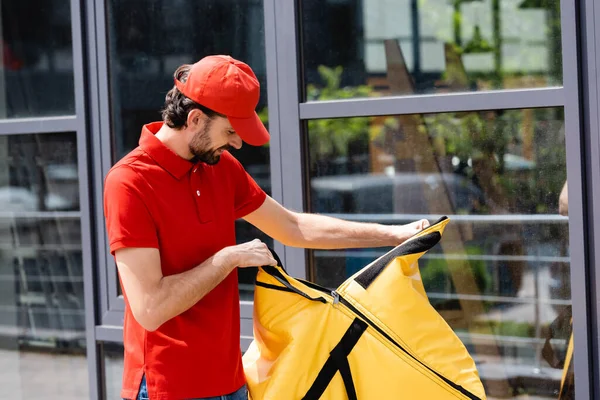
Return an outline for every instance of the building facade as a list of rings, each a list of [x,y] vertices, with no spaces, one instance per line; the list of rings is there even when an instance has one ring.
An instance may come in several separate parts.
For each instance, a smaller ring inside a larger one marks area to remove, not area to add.
[[[114,261],[108,250],[102,207],[103,178],[113,164],[137,145],[142,125],[157,120],[176,68],[210,54],[228,54],[250,64],[261,82],[261,99],[257,109],[273,137],[264,147],[245,146],[234,154],[267,193],[292,210],[314,212],[351,220],[395,224],[447,215],[452,220],[440,244],[420,260],[420,272],[431,303],[460,337],[475,359],[489,398],[557,399],[571,331],[576,355],[567,376],[573,380],[576,399],[600,399],[600,355],[598,291],[600,275],[600,165],[600,5],[591,0],[39,0],[0,1],[0,365],[1,399],[119,399],[123,358],[122,327],[124,305]],[[290,274],[333,288],[388,249],[317,251],[284,247],[241,220],[236,227],[238,243],[258,237],[275,247]],[[242,349],[252,341],[253,283],[256,269],[240,270]]]

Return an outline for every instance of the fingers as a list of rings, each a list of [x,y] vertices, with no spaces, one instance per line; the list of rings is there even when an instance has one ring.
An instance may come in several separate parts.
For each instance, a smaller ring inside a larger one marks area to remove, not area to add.
[[[257,238],[243,245],[245,248],[245,250],[248,254],[247,259],[247,265],[264,265],[277,266],[278,262],[270,250],[267,244]]]
[[[409,224],[405,225],[405,227],[418,232],[419,231],[425,229],[431,225],[427,219],[420,219],[422,220],[415,221]]]
[[[275,259],[267,244],[259,240],[260,244],[260,251],[265,254],[269,261],[266,265],[269,265],[276,266],[278,263]]]
[[[278,264],[278,262],[274,257],[271,251],[266,243],[262,242],[261,243],[261,250],[264,252],[266,252],[266,255],[269,261],[266,265],[277,266]]]

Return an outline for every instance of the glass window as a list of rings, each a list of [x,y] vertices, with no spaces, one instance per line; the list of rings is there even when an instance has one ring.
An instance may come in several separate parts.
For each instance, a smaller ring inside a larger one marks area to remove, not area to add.
[[[43,0],[13,1],[0,1],[0,31],[2,36],[0,42],[0,118],[36,117],[75,114],[73,63],[70,12],[70,0]]]
[[[109,70],[111,93],[113,160],[115,162],[137,146],[142,125],[159,120],[166,93],[173,87],[173,74],[179,65],[194,62],[205,56],[213,54],[227,54],[248,63],[258,77],[261,87],[261,94],[257,112],[266,118],[267,112],[267,96],[264,39],[264,19],[263,4],[261,0],[204,1],[188,0],[112,0],[108,2]],[[266,192],[270,194],[269,146],[255,147],[246,145],[240,150],[232,153]],[[250,241],[257,237],[272,245],[272,241],[245,222],[239,221],[236,229],[238,242]],[[239,272],[242,298],[251,298],[255,272],[252,268]]]
[[[568,337],[568,322],[558,329],[553,328],[571,311],[569,274],[568,219],[559,214],[559,196],[566,180],[563,109],[552,108],[500,111],[347,118],[308,121],[308,141],[311,211],[361,221],[400,225],[424,217],[433,222],[442,215],[450,216],[451,221],[441,242],[421,259],[420,270],[431,304],[441,313],[472,352],[490,396],[503,398],[516,393],[551,398],[560,383],[562,370],[551,367],[542,355],[542,349],[549,331],[557,337]],[[317,283],[333,288],[389,249],[367,249],[312,252],[312,277]],[[565,340],[555,342],[557,351],[564,356]]]
[[[335,1],[303,0],[301,4],[302,14],[303,52],[305,99],[309,101],[359,97],[478,91],[501,89],[558,86],[562,85],[560,0],[537,1],[521,0],[341,0]]]
[[[3,391],[11,399],[37,399],[41,393],[60,393],[66,398],[89,398],[86,356],[85,315],[78,188],[76,137],[74,133],[0,136],[0,369],[4,379]]]
[[[120,343],[103,343],[102,346],[104,354],[105,382],[105,399],[117,399],[121,398],[120,394],[122,386],[122,382],[124,365],[124,346]]]

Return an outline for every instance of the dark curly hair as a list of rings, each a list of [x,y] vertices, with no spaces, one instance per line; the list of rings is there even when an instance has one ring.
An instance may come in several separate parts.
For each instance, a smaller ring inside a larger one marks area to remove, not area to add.
[[[194,109],[200,109],[211,120],[216,117],[225,117],[225,116],[195,102],[181,93],[175,85],[166,95],[164,108],[162,111],[162,116],[163,120],[170,128],[179,129],[185,127],[187,124],[187,117],[189,112]],[[183,64],[174,72],[174,78],[182,82],[186,81],[192,65],[188,64]]]

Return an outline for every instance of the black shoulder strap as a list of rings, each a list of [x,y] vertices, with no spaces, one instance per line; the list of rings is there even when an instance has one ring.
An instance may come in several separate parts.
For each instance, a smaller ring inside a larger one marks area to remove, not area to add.
[[[349,400],[357,400],[356,390],[353,381],[348,360],[348,356],[360,338],[367,328],[367,323],[357,318],[356,317],[336,346],[331,350],[330,355],[320,371],[312,385],[301,400],[318,400],[322,395],[335,375],[339,370],[343,380],[347,395]]]

